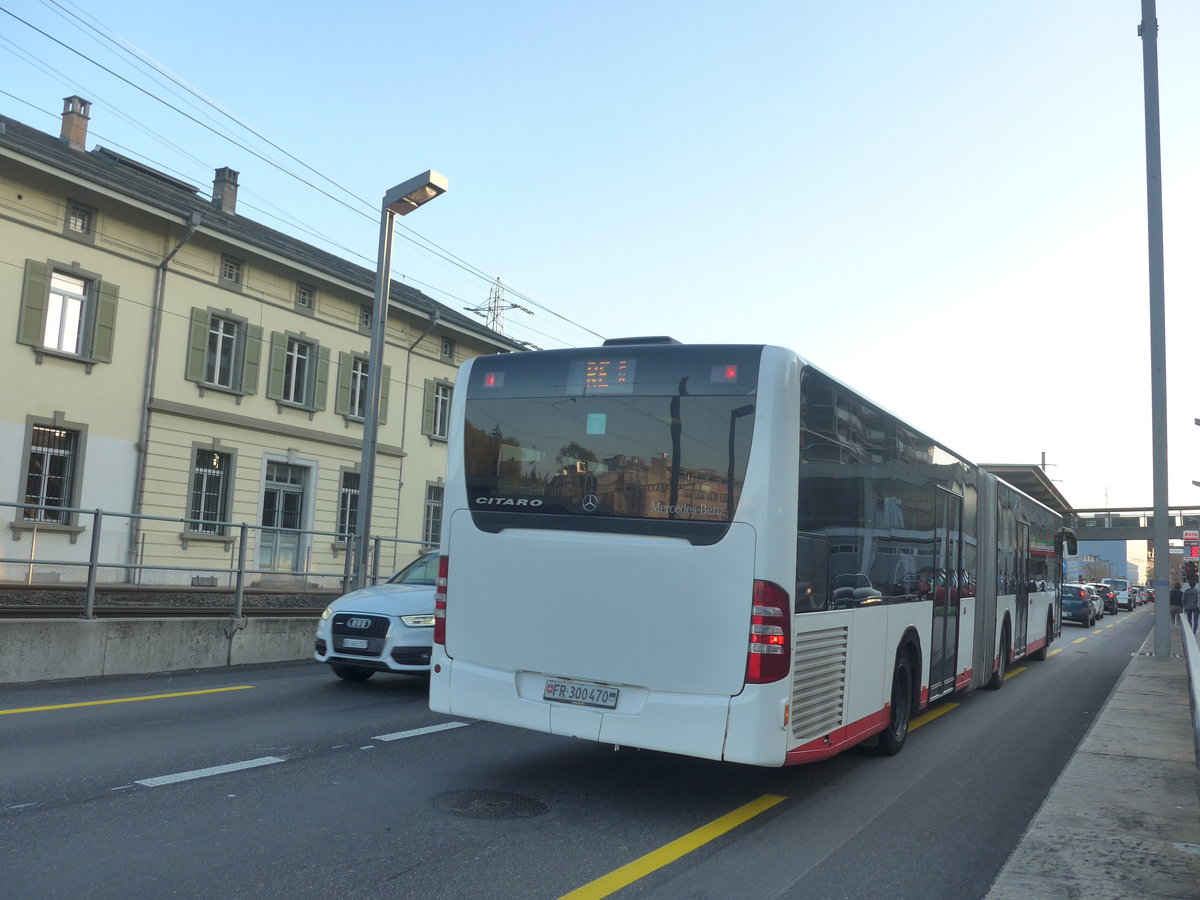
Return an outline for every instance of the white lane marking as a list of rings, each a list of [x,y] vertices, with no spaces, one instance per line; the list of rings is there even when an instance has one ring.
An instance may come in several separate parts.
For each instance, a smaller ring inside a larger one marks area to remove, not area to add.
[[[264,757],[256,759],[244,761],[141,780],[135,783],[149,787],[154,787],[247,769],[284,762],[284,758],[274,757]]]
[[[467,726],[471,723],[463,722],[451,722],[447,723],[385,735],[373,736],[372,739],[384,742],[398,740]]]

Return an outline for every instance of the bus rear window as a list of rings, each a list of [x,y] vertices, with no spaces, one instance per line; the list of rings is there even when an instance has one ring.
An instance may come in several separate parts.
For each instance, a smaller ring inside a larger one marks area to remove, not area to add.
[[[566,351],[497,357],[477,362],[469,385],[462,439],[469,500],[474,511],[721,523],[731,521],[745,474],[754,422],[759,347],[623,348],[634,352],[618,357],[591,351]]]

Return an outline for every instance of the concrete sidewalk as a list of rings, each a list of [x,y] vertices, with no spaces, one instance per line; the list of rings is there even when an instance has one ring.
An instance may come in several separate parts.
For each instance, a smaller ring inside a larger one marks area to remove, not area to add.
[[[1060,776],[1018,846],[999,875],[986,900],[1046,900],[1052,898],[1197,900],[1200,896],[1200,788],[1189,701],[1187,675],[1179,630],[1172,626],[1172,657],[1155,658],[1153,631],[1132,660],[1081,745]]]

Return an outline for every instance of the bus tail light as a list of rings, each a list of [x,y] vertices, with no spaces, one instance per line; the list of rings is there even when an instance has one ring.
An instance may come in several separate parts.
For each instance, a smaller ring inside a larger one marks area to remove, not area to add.
[[[434,627],[433,642],[440,645],[445,645],[445,625],[447,590],[448,566],[448,556],[443,555],[439,557],[438,572],[434,597]]]
[[[789,596],[783,588],[771,582],[755,580],[752,599],[753,604],[749,638],[746,674],[746,682],[756,684],[775,682],[788,676],[791,664],[790,647],[791,615]]]

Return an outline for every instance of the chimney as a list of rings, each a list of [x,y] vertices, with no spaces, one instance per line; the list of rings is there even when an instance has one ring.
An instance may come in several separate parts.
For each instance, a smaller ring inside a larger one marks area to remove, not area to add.
[[[90,108],[91,103],[78,96],[65,97],[60,139],[71,148],[80,151],[85,151]]]
[[[213,193],[212,202],[216,209],[232,214],[236,213],[236,205],[238,185],[238,172],[227,167],[223,167],[216,170],[213,185]]]

